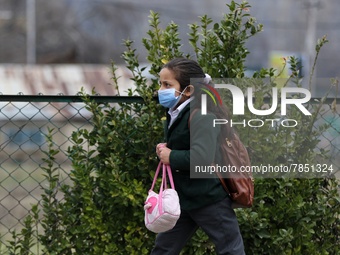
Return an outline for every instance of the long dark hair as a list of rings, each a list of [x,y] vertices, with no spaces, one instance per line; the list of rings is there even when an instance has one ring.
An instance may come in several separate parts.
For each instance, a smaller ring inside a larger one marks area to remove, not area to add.
[[[207,85],[204,79],[206,75],[203,70],[200,66],[196,61],[184,58],[175,58],[166,63],[163,67],[168,69],[172,71],[175,76],[175,78],[180,84],[180,88],[182,92],[190,84],[194,86],[194,92],[193,96],[197,99],[192,102],[191,107],[201,109],[201,102],[200,98],[203,93],[206,94],[207,89],[209,92],[209,86],[214,87],[214,85],[211,80]],[[215,115],[219,119],[224,119],[228,120],[228,124],[225,124],[226,128],[222,128],[225,137],[231,138],[233,131],[229,124],[230,122],[229,112],[225,105],[217,103],[215,103],[219,101],[213,93],[210,94],[214,97],[214,99],[209,95],[207,98],[207,110]]]

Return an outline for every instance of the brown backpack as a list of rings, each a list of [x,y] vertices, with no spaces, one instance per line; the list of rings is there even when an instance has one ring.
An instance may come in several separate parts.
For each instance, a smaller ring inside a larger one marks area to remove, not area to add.
[[[254,197],[254,180],[252,176],[251,169],[251,165],[249,155],[247,150],[237,135],[233,133],[232,139],[224,138],[224,141],[221,141],[220,146],[221,153],[222,157],[222,161],[221,163],[225,166],[229,166],[235,171],[222,174],[217,172],[219,178],[223,187],[230,196],[233,202],[233,208],[248,208],[253,205]],[[189,119],[189,129],[190,127],[190,122],[193,116],[199,109],[194,109],[191,113]]]

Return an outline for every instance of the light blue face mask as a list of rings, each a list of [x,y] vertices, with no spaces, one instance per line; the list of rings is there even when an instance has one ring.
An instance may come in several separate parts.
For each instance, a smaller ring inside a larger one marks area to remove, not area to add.
[[[181,98],[186,88],[181,92],[174,89],[175,88],[170,88],[168,89],[158,90],[158,95],[159,101],[161,105],[167,108],[172,108],[177,105]],[[180,95],[176,97],[175,95],[176,91],[180,93]]]

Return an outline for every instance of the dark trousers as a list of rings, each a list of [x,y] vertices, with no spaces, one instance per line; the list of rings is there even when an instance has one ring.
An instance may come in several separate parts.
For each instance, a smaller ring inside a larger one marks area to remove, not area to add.
[[[199,227],[207,234],[215,246],[217,254],[222,255],[245,255],[242,237],[240,233],[238,222],[234,211],[231,207],[231,201],[229,197],[221,201],[205,207],[188,211],[182,211],[179,219],[173,229],[157,235],[154,248],[151,253],[151,255],[178,255],[187,242],[193,235]]]

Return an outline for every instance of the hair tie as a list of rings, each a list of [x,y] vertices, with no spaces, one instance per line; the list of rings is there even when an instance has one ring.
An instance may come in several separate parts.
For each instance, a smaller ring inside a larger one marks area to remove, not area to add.
[[[211,76],[209,74],[205,74],[204,82],[205,84],[209,84],[212,80]]]

